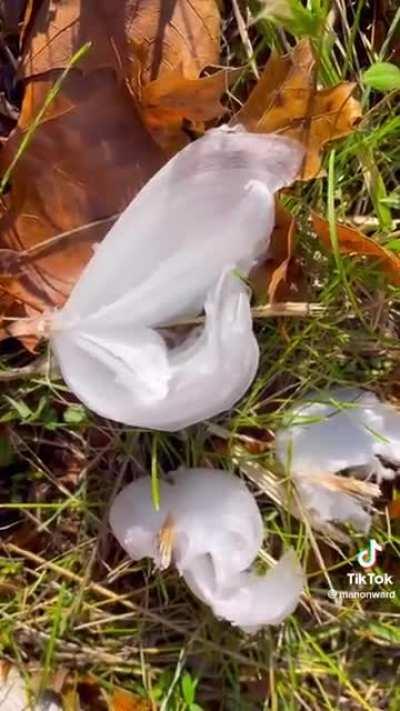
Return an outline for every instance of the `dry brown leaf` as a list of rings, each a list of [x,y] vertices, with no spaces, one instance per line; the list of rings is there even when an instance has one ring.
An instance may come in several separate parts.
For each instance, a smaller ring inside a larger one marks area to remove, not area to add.
[[[192,121],[206,121],[220,116],[223,110],[219,100],[227,85],[227,72],[199,79],[199,75],[205,66],[215,64],[219,61],[220,20],[217,0],[147,0],[139,3],[135,0],[118,0],[111,5],[103,0],[66,0],[62,3],[52,0],[46,0],[41,5],[30,33],[23,63],[24,77],[38,76],[52,69],[63,69],[78,49],[89,40],[93,46],[81,61],[80,68],[87,72],[104,67],[113,67],[119,78],[125,80],[148,127],[161,146],[171,155],[187,143],[187,138],[182,130],[182,118]]]
[[[228,89],[231,81],[240,70],[221,70],[209,76],[198,79],[186,79],[182,77],[181,69],[178,69],[161,79],[155,80],[144,87],[142,95],[143,107],[148,112],[157,109],[164,109],[176,112],[180,117],[184,117],[193,121],[208,121],[225,112],[220,100],[221,95]]]
[[[268,293],[270,302],[288,300],[289,296],[288,291],[290,291],[288,280],[290,264],[294,255],[294,241],[296,229],[296,222],[291,213],[287,211],[278,199],[276,202],[276,220],[274,229],[271,238],[271,245],[266,266],[267,270]]]
[[[106,692],[101,686],[98,679],[91,674],[82,675],[76,674],[69,674],[63,683],[62,694],[63,703],[66,710],[74,711],[78,708],[93,709],[93,711],[99,711],[107,708],[110,711],[153,711],[154,707],[150,702],[137,695],[120,688],[117,688],[111,693]]]
[[[144,700],[138,696],[121,689],[119,689],[114,691],[108,701],[109,705],[109,711],[152,711],[152,704],[148,701]]]
[[[279,55],[276,51],[272,52],[260,78],[241,109],[235,116],[235,121],[242,123],[250,130],[256,131],[266,112],[279,104],[279,93],[291,77],[293,99],[299,101],[301,108],[304,103],[304,97],[314,88],[312,74],[315,61],[308,43],[301,42],[295,47],[296,57],[296,71],[294,71],[294,58],[293,54]],[[286,106],[286,121],[289,118]]]
[[[261,708],[266,706],[266,702],[271,698],[271,679],[267,672],[260,673],[254,673],[254,669],[248,669],[246,675],[241,671],[241,676],[244,680],[244,684],[251,701],[257,704]]]
[[[120,78],[127,78],[129,71],[129,52],[128,37],[125,33],[124,14],[128,3],[124,0],[120,0],[111,4],[98,0],[39,0],[36,4],[33,19],[28,23],[24,37],[24,50],[20,73],[25,78],[29,78],[47,73],[52,70],[65,68],[75,53],[85,44],[90,41],[92,45],[91,51],[87,52],[80,64],[81,70],[89,72],[100,68],[111,67],[117,72]]]
[[[75,711],[82,709],[95,709],[99,711],[104,711],[107,707],[103,697],[104,695],[98,679],[89,673],[82,675],[78,672],[74,671],[69,671],[62,684],[61,688],[57,689],[62,697],[63,707],[64,711]]]
[[[307,150],[299,179],[308,180],[317,176],[321,167],[321,152],[326,143],[351,133],[361,115],[360,104],[351,96],[355,85],[351,83],[343,83],[328,89],[318,89],[316,85],[315,62],[310,43],[306,40],[299,43],[289,55],[280,56],[273,52],[259,81],[244,106],[235,117],[234,122],[240,122],[250,130],[258,132],[276,132],[293,138],[301,143]]]
[[[182,119],[190,121],[193,127],[199,126],[199,130],[203,130],[203,123],[214,119],[224,114],[224,108],[221,102],[221,97],[229,87],[232,81],[240,70],[230,70],[224,69],[206,77],[189,79],[184,76],[180,67],[170,73],[144,86],[141,93],[140,103],[144,120],[152,135],[168,154],[172,154],[184,146],[187,142],[187,138],[182,130]]]
[[[115,215],[125,207],[135,194],[162,164],[162,157],[135,112],[126,89],[115,82],[113,71],[105,69],[83,76],[78,72],[71,72],[64,83],[62,92],[53,104],[45,120],[36,132],[32,142],[14,169],[8,211],[1,221],[1,247],[18,251],[29,250],[61,233],[83,226],[81,231],[53,244],[26,261],[22,275],[15,279],[1,280],[3,287],[17,299],[38,310],[63,304],[84,265],[92,255],[93,244],[99,241],[110,227],[112,222],[106,222],[94,227],[84,228],[88,223]],[[19,125],[8,141],[1,155],[3,169],[9,164],[25,130],[42,105],[45,97],[57,74],[51,72],[45,78],[28,83]]]
[[[397,498],[389,502],[388,506],[388,510],[389,518],[394,519],[400,519],[400,497]]]
[[[6,199],[7,210],[1,221],[1,249],[19,251],[19,258],[12,260],[8,251],[2,251],[0,284],[3,294],[14,299],[30,315],[49,307],[62,305],[92,253],[93,244],[102,239],[113,219],[166,160],[148,133],[139,114],[143,90],[148,85],[149,112],[154,114],[158,102],[162,111],[175,113],[171,128],[170,114],[165,119],[166,127],[157,126],[156,135],[164,144],[163,133],[167,135],[169,151],[179,148],[186,141],[182,128],[182,118],[201,122],[221,113],[219,97],[226,85],[224,72],[197,80],[201,68],[218,60],[219,40],[219,14],[216,0],[148,0],[142,3],[131,0],[119,0],[111,5],[103,0],[65,0],[61,3],[54,0],[38,0],[33,4],[28,2],[24,39],[24,56],[21,73],[27,83],[20,121],[1,152],[0,165],[3,173],[10,164],[23,135],[42,106],[49,89],[73,56],[87,40],[93,44],[77,69],[71,70],[57,98],[13,171],[10,192]],[[54,243],[50,240],[72,230],[76,232]],[[167,76],[165,89],[159,84],[159,76]],[[176,75],[171,79],[173,71],[185,73],[185,79]]]
[[[400,496],[399,496],[395,499],[394,499],[388,503],[388,508],[389,518],[397,519],[400,518]]]
[[[400,285],[400,258],[372,239],[365,236],[362,232],[355,228],[342,224],[337,223],[336,228],[339,248],[342,253],[361,255],[369,257],[373,257],[378,261],[392,283]],[[332,245],[329,230],[329,225],[326,219],[312,211],[312,221],[314,230],[321,241],[327,249],[332,250]]]
[[[132,63],[131,78],[133,82],[138,76],[142,86],[160,78],[166,78],[179,69],[185,79],[195,79],[206,66],[219,64],[220,50],[220,17],[218,0],[147,0],[143,2],[128,0],[129,7],[127,29],[132,49],[131,54]],[[138,55],[137,48],[146,49],[142,56]]]
[[[276,210],[275,226],[271,236],[271,241],[266,261],[254,269],[251,274],[251,280],[257,303],[276,302],[283,302],[296,299],[299,294],[301,278],[300,270],[294,259],[294,242],[296,230],[296,222],[292,215],[283,205],[278,198],[275,202]]]
[[[78,49],[88,41],[93,42],[93,49],[83,58],[82,68],[87,71],[106,66],[114,68],[121,77],[134,82],[139,76],[143,85],[180,67],[184,76],[190,78],[196,77],[206,65],[217,64],[219,60],[219,46],[220,18],[217,0],[122,0],[63,0],[42,0],[36,19],[29,36],[23,64],[24,77],[42,74],[52,69],[64,68]]]

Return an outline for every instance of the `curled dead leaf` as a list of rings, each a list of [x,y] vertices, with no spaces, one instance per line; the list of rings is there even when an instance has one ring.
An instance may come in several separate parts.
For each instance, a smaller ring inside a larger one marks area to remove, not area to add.
[[[304,280],[299,266],[296,262],[294,254],[296,227],[296,221],[292,214],[286,209],[280,200],[276,198],[275,205],[276,213],[275,226],[271,236],[271,241],[266,260],[261,264],[253,269],[251,276],[251,282],[258,303],[272,303],[289,301],[304,296]]]
[[[353,227],[346,225],[337,223],[336,228],[339,250],[343,253],[360,255],[375,258],[378,262],[392,283],[400,286],[400,258],[371,238],[367,237],[359,230]],[[328,221],[324,218],[313,211],[311,215],[314,230],[321,241],[328,250],[332,250]]]
[[[118,689],[113,692],[112,696],[108,699],[109,707],[109,711],[152,711],[152,704],[136,695],[130,693],[122,689]]]
[[[183,119],[190,121],[194,127],[199,124],[200,131],[203,129],[203,122],[209,121],[221,116],[225,110],[221,102],[221,97],[227,90],[241,69],[223,69],[205,77],[192,79],[184,77],[180,67],[173,72],[144,86],[141,95],[140,103],[144,120],[152,135],[168,154],[173,154],[188,142],[187,136],[182,132],[182,123]]]
[[[270,302],[279,301],[284,301],[289,298],[289,294],[281,293],[286,285],[286,292],[290,292],[289,277],[289,270],[290,264],[294,257],[294,243],[296,228],[296,221],[289,211],[287,211],[278,199],[276,202],[276,221],[271,240],[271,248],[267,265],[267,271],[268,293]]]
[[[318,89],[316,81],[315,61],[311,46],[307,39],[298,43],[291,53],[283,56],[273,52],[260,79],[242,108],[234,118],[234,123],[240,122],[250,130],[258,132],[277,132],[293,138],[301,143],[307,149],[299,179],[308,180],[317,176],[321,167],[321,153],[326,143],[351,133],[362,115],[359,103],[351,96],[356,85],[347,82],[325,89]]]

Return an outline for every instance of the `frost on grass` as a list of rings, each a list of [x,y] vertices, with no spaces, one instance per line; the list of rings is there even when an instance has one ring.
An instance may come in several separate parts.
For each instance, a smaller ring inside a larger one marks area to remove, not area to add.
[[[260,576],[248,571],[261,547],[263,536],[262,518],[254,498],[242,481],[228,472],[208,469],[180,469],[168,475],[167,480],[160,482],[161,507],[156,511],[152,503],[150,479],[146,476],[123,488],[112,504],[110,515],[111,527],[120,544],[135,561],[150,556],[159,568],[166,567],[171,560],[194,594],[213,609],[214,614],[251,633],[268,624],[278,624],[296,608],[304,583],[303,573],[293,551],[288,551],[266,575]]]
[[[248,289],[241,279],[267,251],[274,222],[273,193],[294,180],[302,157],[302,149],[293,141],[273,135],[257,135],[238,130],[215,129],[179,153],[150,180],[121,216],[97,250],[62,310],[52,318],[51,339],[63,376],[72,391],[92,410],[105,417],[131,425],[174,431],[231,408],[251,384],[258,366],[259,352],[253,333]],[[205,310],[205,327],[194,329],[177,339],[166,336],[165,326],[199,314]]]
[[[384,479],[392,479],[400,462],[400,413],[391,405],[380,401],[373,393],[354,388],[334,388],[328,391],[313,394],[298,403],[287,413],[285,426],[276,433],[277,456],[287,471],[292,474],[302,502],[317,521],[351,522],[360,531],[368,531],[371,522],[370,511],[373,498],[380,495],[379,483]],[[337,476],[341,472],[348,476]]]

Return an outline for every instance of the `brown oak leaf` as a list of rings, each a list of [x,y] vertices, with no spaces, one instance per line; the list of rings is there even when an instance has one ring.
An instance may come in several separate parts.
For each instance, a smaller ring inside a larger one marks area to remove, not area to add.
[[[392,283],[400,286],[400,258],[373,239],[366,236],[358,229],[343,224],[337,223],[336,228],[339,250],[346,254],[352,254],[361,255],[374,258],[380,265]],[[332,250],[332,243],[330,237],[329,224],[327,220],[313,211],[312,214],[312,222],[314,230],[317,235],[328,250]]]
[[[5,210],[1,222],[0,258],[0,287],[5,297],[13,299],[29,315],[62,305],[93,252],[93,245],[103,238],[115,218],[166,159],[145,127],[146,110],[141,101],[144,87],[148,87],[149,111],[155,111],[157,93],[163,109],[174,113],[175,135],[167,121],[154,132],[168,134],[168,142],[175,141],[175,150],[182,145],[182,121],[184,116],[202,122],[222,112],[218,98],[225,87],[223,72],[198,80],[200,69],[219,60],[219,11],[215,0],[148,0],[144,2],[117,0],[111,5],[103,0],[65,0],[61,3],[54,0],[38,0],[28,4],[23,40],[23,58],[21,75],[25,83],[25,93],[20,120],[0,153],[0,167],[4,175],[30,125],[39,112],[49,91],[76,52],[89,40],[91,48],[71,71],[12,172],[10,190],[4,200]],[[186,78],[166,79],[167,89],[150,83],[179,70]],[[18,251],[18,257],[13,260],[10,250]],[[197,101],[191,101],[188,85]],[[205,101],[202,108],[198,98],[200,94]]]
[[[27,253],[23,273],[14,279],[1,280],[2,290],[36,310],[62,305],[92,253],[93,245],[101,239],[113,223],[108,220],[120,212],[163,162],[161,155],[136,114],[126,89],[116,85],[112,70],[103,69],[86,76],[72,71],[63,84],[63,89],[35,134],[32,143],[15,166],[11,179],[11,191],[7,198],[9,207],[1,222],[1,247]],[[54,72],[28,84],[18,127],[10,137],[0,156],[3,169],[9,164],[32,117],[38,111],[54,81]],[[77,229],[68,237],[55,241],[54,236]]]
[[[303,180],[308,180],[317,176],[320,171],[322,150],[327,142],[347,135],[352,132],[361,115],[360,105],[352,96],[355,85],[346,81],[334,87],[319,89],[316,83],[315,61],[310,43],[305,40],[298,43],[291,53],[283,56],[273,52],[260,79],[242,108],[234,118],[234,123],[240,123],[252,131],[267,133],[276,132],[293,138],[301,143],[306,149],[305,157],[299,178]]]

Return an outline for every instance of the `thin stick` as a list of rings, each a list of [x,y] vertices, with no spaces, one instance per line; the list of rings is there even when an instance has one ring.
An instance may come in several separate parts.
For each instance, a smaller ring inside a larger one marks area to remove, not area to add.
[[[239,34],[243,44],[250,65],[254,75],[258,81],[260,76],[254,57],[254,52],[248,33],[246,25],[241,13],[237,0],[232,0],[232,4],[233,10],[238,28]]]
[[[275,318],[282,317],[296,317],[301,318],[321,314],[326,311],[325,307],[314,303],[288,302],[256,307],[251,310],[253,319]],[[0,371],[0,382],[11,382],[15,380],[39,377],[47,373],[43,362],[40,358],[33,363],[27,366],[3,371]],[[176,322],[160,326],[160,328],[166,329],[170,329],[178,327],[190,327],[205,324],[205,316],[200,316],[189,319],[183,319]],[[9,319],[15,322],[28,322],[32,320],[31,318],[23,318],[19,319]],[[29,335],[32,331],[26,330],[23,335]],[[56,378],[59,373],[56,370],[55,374]]]
[[[121,213],[119,212],[108,217],[95,220],[67,231],[60,233],[49,239],[39,243],[19,253],[24,257],[30,257],[35,256],[50,247],[62,240],[78,234],[84,230],[104,224],[116,221]]]
[[[284,302],[280,303],[268,304],[264,306],[253,307],[251,311],[253,319],[258,319],[284,317],[305,317],[320,314],[326,311],[326,308],[317,303],[297,302]],[[187,319],[182,319],[162,326],[159,328],[172,328],[182,326],[191,326],[200,325],[205,322],[205,315]]]
[[[2,371],[0,371],[0,382],[10,382],[19,379],[29,379],[38,376],[42,376],[46,374],[48,369],[47,357],[40,357],[32,363],[26,366],[18,368]]]
[[[253,307],[251,311],[253,318],[264,318],[285,316],[290,317],[297,317],[308,316],[325,312],[326,308],[320,304],[304,302],[286,302],[278,303],[268,304],[264,306]]]

